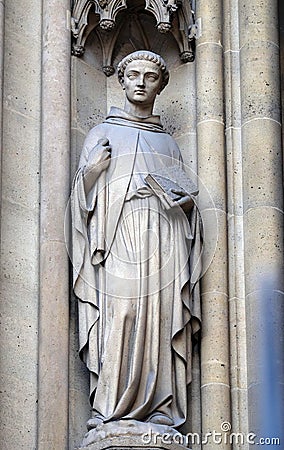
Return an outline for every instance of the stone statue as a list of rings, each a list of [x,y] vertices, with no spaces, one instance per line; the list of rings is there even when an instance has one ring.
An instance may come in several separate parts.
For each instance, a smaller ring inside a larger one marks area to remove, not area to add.
[[[131,420],[177,428],[187,420],[187,386],[191,379],[191,355],[192,337],[199,329],[199,309],[198,286],[200,251],[199,218],[196,206],[181,209],[190,199],[187,191],[173,189],[176,207],[167,208],[145,180],[148,174],[164,169],[183,166],[180,151],[172,137],[163,130],[159,116],[152,114],[155,100],[168,83],[169,74],[164,61],[160,56],[148,51],[137,51],[125,57],[118,66],[118,79],[126,94],[124,110],[112,107],[105,121],[91,130],[86,139],[73,185],[72,197],[74,290],[79,302],[80,355],[90,371],[90,398],[93,414],[87,425],[89,430],[97,428],[102,424]]]

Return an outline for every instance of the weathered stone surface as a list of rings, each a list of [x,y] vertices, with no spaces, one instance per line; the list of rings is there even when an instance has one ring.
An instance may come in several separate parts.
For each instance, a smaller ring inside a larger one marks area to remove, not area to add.
[[[114,448],[119,449],[130,449],[134,448],[143,449],[161,449],[182,450],[187,448],[189,437],[183,435],[172,428],[162,425],[157,425],[150,423],[145,423],[134,420],[124,420],[122,421],[112,422],[100,425],[96,428],[87,433],[83,441],[81,449],[102,450]]]
[[[269,41],[278,45],[278,38],[279,38],[277,26],[278,22],[278,7],[277,2],[264,2],[257,0],[245,2],[239,5],[240,31],[242,30],[239,35],[240,37],[240,46],[242,47],[247,44],[249,45],[254,41],[268,42]],[[268,65],[272,61],[268,60]]]
[[[271,296],[270,289],[283,289],[283,190],[281,186],[283,178],[280,159],[281,138],[280,117],[279,52],[277,17],[278,13],[277,2],[268,3],[252,0],[251,2],[239,3],[240,37],[240,88],[242,107],[243,202],[244,210],[244,277],[246,334],[247,373],[248,415],[249,429],[258,431],[259,421],[257,415],[258,409],[268,422],[275,409],[268,411],[272,400],[265,398],[264,390],[258,392],[258,387],[264,374],[264,363],[269,364],[267,356],[257,354],[257,350],[265,348],[263,338],[269,348],[273,348],[273,334],[280,340],[282,335],[278,331],[277,320],[283,322],[281,311],[278,309],[278,318],[273,321],[271,315],[262,309],[263,303],[271,305]],[[266,389],[270,389],[275,374],[268,379]],[[269,345],[266,339],[269,333]],[[273,369],[270,364],[271,374]]]
[[[1,343],[0,358],[1,395],[0,418],[1,424],[0,437],[1,447],[6,450],[32,448],[36,448],[37,420],[38,297],[39,285],[38,281],[39,213],[39,187],[40,85],[41,51],[40,40],[41,4],[33,0],[27,1],[24,8],[21,1],[11,2],[0,0],[0,94],[1,98],[0,115],[1,180],[0,184],[1,196],[1,227],[0,231],[1,263],[0,277],[1,291],[0,313],[1,321],[0,339]],[[34,22],[34,26],[30,26],[30,19]],[[28,13],[31,6],[33,14]]]
[[[209,209],[201,212],[204,223],[204,243],[203,266],[203,272],[204,276],[203,278],[202,293],[206,294],[210,292],[214,294],[217,293],[226,294],[227,290],[227,280],[223,273],[227,263],[227,248],[226,235],[224,235],[223,231],[226,225],[226,216],[224,212],[216,209]],[[211,283],[214,278],[214,284]]]
[[[163,125],[166,131],[171,134],[176,138],[184,133],[196,131],[195,115],[196,105],[195,107],[196,95],[192,88],[195,76],[194,66],[183,65],[173,70],[172,70],[169,84],[166,89],[166,93],[157,97],[157,102],[154,109],[160,114]],[[182,91],[180,88],[181,84],[183,87]]]
[[[220,62],[223,58],[223,50],[220,43],[209,42],[197,46],[198,64],[202,65],[198,71],[197,83],[198,89],[197,114],[197,123],[209,120],[215,121],[223,123],[224,117],[223,90],[223,72]]]
[[[54,0],[42,1],[42,72],[41,137],[41,173],[40,248],[39,256],[40,264],[39,331],[38,366],[38,411],[37,450],[44,450],[48,448],[61,449],[68,447],[68,403],[69,299],[69,264],[64,237],[64,216],[70,189],[69,171],[70,167],[70,35],[67,25],[67,14],[70,3],[66,0],[59,3]]]
[[[200,206],[202,210],[206,208],[212,208],[212,207],[223,210],[226,210],[226,186],[225,177],[223,176],[224,166],[224,155],[223,151],[225,142],[224,141],[224,126],[221,122],[208,120],[197,124],[198,151],[198,173],[200,178],[200,182],[204,184],[210,194],[211,198],[206,195],[200,195]],[[211,182],[214,177],[214,183]]]
[[[248,210],[255,207],[275,207],[281,209],[283,208],[283,199],[282,195],[283,191],[281,184],[282,175],[281,134],[280,124],[274,121],[265,119],[258,119],[243,126],[242,134],[243,143],[245,150],[243,154],[243,161],[244,165],[243,172],[243,196],[244,210]]]
[[[243,96],[242,101],[242,118],[243,122],[260,117],[270,118],[276,121],[280,121],[280,104],[278,95],[276,95],[279,91],[279,80],[278,76],[279,70],[279,48],[272,43],[254,42],[248,46],[243,47],[240,51],[241,73],[241,87]],[[263,64],[264,60],[269,60],[269,64]],[[249,70],[250,66],[254,70]]]
[[[223,49],[222,42],[223,14],[221,2],[214,1],[209,4],[206,0],[202,0],[197,2],[197,17],[202,17],[202,37],[198,40],[196,49],[197,73],[196,83],[197,91],[197,130],[198,152],[198,172],[201,180],[208,189],[213,201],[213,210],[210,202],[206,196],[201,196],[201,209],[210,217],[213,211],[218,216],[218,238],[215,252],[210,265],[202,280],[202,307],[204,312],[201,345],[201,373],[202,385],[201,392],[203,433],[213,430],[220,431],[221,425],[224,420],[230,421],[229,355],[228,292],[227,227],[225,214],[227,207],[225,152],[224,94]],[[207,237],[216,236],[216,230],[212,229],[208,219],[207,224]],[[215,443],[210,441],[210,450],[220,447]],[[222,449],[226,450],[231,447],[223,441]],[[214,415],[211,409],[214,404]]]
[[[196,45],[201,45],[211,43],[217,43],[221,44],[222,38],[222,33],[223,17],[221,13],[222,6],[218,0],[212,0],[210,3],[205,0],[199,0],[196,6],[196,17],[202,17],[202,33],[200,39],[199,38]]]
[[[118,439],[117,437],[113,439],[105,440],[103,442],[96,444],[92,444],[86,447],[80,447],[79,450],[109,450],[113,449],[118,450],[131,450],[135,448],[137,450],[143,450],[147,449],[149,450],[153,449],[160,450],[184,450],[182,449],[190,450],[189,448],[181,445],[175,444],[150,444],[145,444],[144,446],[140,446],[135,439],[127,438]]]
[[[90,130],[90,128],[102,122],[106,114],[106,108],[107,92],[106,88],[107,80],[105,76],[101,70],[98,70],[81,60],[73,57],[72,60],[72,71],[73,75],[72,80],[72,107],[73,111],[72,118],[72,125],[86,133]]]
[[[275,289],[284,290],[284,278],[282,262],[283,254],[283,241],[282,237],[283,229],[283,213],[276,208],[264,207],[250,209],[245,215],[244,219],[245,241],[245,250],[246,258],[245,262],[246,282],[246,293],[249,294],[254,291],[259,289],[263,280],[273,282]]]

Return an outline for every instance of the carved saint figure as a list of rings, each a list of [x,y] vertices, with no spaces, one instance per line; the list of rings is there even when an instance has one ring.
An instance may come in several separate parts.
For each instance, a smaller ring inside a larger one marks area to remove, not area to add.
[[[90,400],[94,416],[88,422],[89,430],[103,423],[127,419],[177,427],[185,423],[187,411],[187,386],[191,379],[191,359],[192,337],[199,329],[199,313],[198,286],[200,246],[197,211],[195,206],[186,212],[180,207],[190,200],[187,192],[174,190],[176,207],[168,209],[144,179],[153,172],[183,165],[179,148],[174,140],[162,127],[159,116],[152,114],[155,100],[168,83],[169,74],[164,61],[160,56],[148,51],[137,51],[125,57],[118,66],[119,81],[125,92],[125,109],[112,107],[105,121],[91,130],[86,139],[72,189],[74,291],[78,298],[80,353],[90,372]]]

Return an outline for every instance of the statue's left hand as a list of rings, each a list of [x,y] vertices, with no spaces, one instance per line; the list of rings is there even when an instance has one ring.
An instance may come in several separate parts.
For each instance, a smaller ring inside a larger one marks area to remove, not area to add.
[[[181,198],[174,199],[174,202],[178,205],[186,212],[187,212],[191,209],[193,205],[193,201],[191,196],[189,196],[186,192],[179,190],[171,189],[171,192],[179,196]]]

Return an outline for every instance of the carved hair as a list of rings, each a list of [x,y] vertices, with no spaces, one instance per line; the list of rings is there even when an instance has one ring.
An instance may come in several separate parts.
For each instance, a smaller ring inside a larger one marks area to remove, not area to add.
[[[159,68],[161,72],[162,76],[162,83],[160,91],[162,91],[169,82],[169,73],[167,69],[166,64],[163,58],[159,55],[153,52],[144,50],[139,50],[141,51],[136,51],[126,56],[122,60],[118,65],[118,78],[120,83],[122,84],[125,70],[128,64],[136,60],[140,60],[149,61],[155,63]]]

